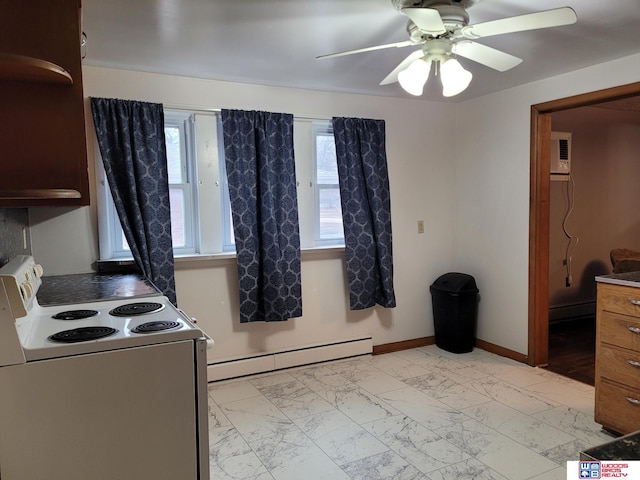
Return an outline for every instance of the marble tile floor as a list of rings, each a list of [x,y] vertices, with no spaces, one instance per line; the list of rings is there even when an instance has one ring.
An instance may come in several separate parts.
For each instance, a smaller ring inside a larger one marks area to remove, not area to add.
[[[580,450],[610,441],[612,437],[593,421],[594,387],[538,368],[534,368],[478,349],[466,354],[452,354],[433,345],[384,355],[365,356],[209,384],[209,427],[211,479],[276,480],[444,480],[463,479],[486,480],[566,480],[566,461],[579,459]]]

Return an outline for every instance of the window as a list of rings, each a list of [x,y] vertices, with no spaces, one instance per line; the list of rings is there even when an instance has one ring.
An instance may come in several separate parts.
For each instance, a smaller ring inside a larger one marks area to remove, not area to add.
[[[231,211],[224,161],[221,117],[216,112],[165,110],[165,129],[171,209],[174,255],[233,253],[235,249]],[[294,126],[294,145],[296,157],[301,244],[303,248],[344,245],[335,148],[330,122],[296,119]],[[100,238],[100,258],[104,260],[132,257],[123,233],[107,183],[100,158],[98,160],[97,170],[99,190],[98,210]]]
[[[218,142],[220,154],[220,179],[221,190],[222,214],[222,250],[226,252],[235,252],[235,242],[232,218],[232,214],[230,201],[228,181],[227,182],[226,165],[224,159],[224,153],[222,127],[222,119],[219,114],[217,117],[217,128]]]
[[[315,229],[315,244],[328,244],[343,243],[343,230],[342,215],[338,177],[335,143],[332,130],[330,124],[314,125],[314,169]]]
[[[193,206],[194,200],[194,186],[192,180],[195,176],[191,163],[187,160],[193,156],[193,130],[191,122],[191,116],[185,113],[170,112],[165,114],[165,135],[171,212],[172,230],[172,239],[174,251],[181,253],[195,253],[195,210]]]
[[[196,252],[194,206],[194,193],[193,180],[195,174],[188,160],[191,156],[193,132],[190,115],[186,113],[174,112],[165,112],[165,133],[172,227],[172,235],[174,254],[188,254]],[[106,213],[108,222],[100,221],[101,258],[131,258],[131,252],[120,223],[110,192],[105,187],[106,191],[103,195],[103,207],[98,210]],[[98,174],[102,176],[100,183],[106,186],[107,182],[101,162],[98,169]],[[108,231],[107,235],[102,234],[104,229]]]

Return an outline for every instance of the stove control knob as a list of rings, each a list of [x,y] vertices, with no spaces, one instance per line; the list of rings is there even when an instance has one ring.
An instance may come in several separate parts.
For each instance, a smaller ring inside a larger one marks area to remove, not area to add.
[[[43,276],[43,268],[41,264],[34,264],[33,269],[34,272],[36,276],[37,277],[39,278]]]
[[[34,292],[33,285],[29,282],[23,282],[20,287],[23,298],[25,301],[30,299],[33,296]]]

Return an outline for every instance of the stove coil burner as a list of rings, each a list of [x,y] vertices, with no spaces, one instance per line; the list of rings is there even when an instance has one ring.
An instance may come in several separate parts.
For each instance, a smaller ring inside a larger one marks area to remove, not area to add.
[[[95,326],[93,327],[82,327],[74,329],[62,331],[49,336],[48,339],[55,342],[64,343],[75,343],[99,339],[110,336],[118,332],[118,330],[110,327]]]
[[[121,317],[127,317],[147,314],[156,312],[161,310],[165,307],[161,303],[151,302],[140,302],[136,303],[125,304],[118,306],[110,311],[110,315]]]
[[[136,333],[150,333],[167,330],[178,328],[181,324],[176,321],[154,321],[141,324],[131,330]]]
[[[56,314],[52,316],[53,319],[62,320],[75,320],[87,318],[97,315],[99,312],[95,310],[91,310],[85,309],[87,310],[73,310],[61,312]]]

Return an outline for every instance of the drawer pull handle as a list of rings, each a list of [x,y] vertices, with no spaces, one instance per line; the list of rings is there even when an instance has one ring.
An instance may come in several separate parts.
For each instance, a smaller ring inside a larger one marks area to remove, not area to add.
[[[640,405],[640,400],[630,397],[626,396],[628,397],[625,397],[627,401],[635,405]]]
[[[634,367],[640,367],[640,363],[639,361],[631,360],[627,360],[627,363]]]
[[[638,327],[631,326],[627,326],[628,330],[636,334],[640,334],[640,328]]]
[[[638,300],[630,299],[629,302],[634,305],[639,306],[640,306],[640,300]]]

